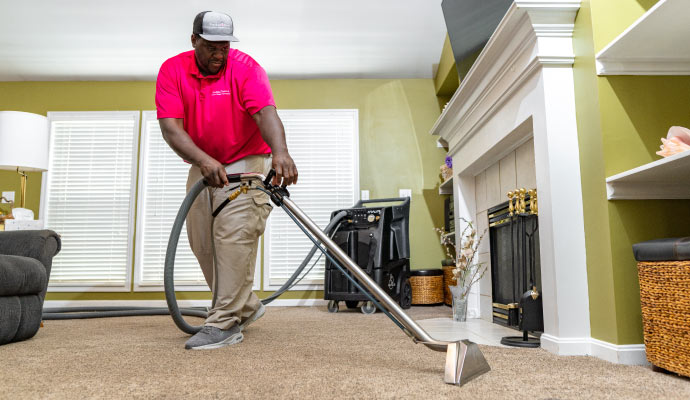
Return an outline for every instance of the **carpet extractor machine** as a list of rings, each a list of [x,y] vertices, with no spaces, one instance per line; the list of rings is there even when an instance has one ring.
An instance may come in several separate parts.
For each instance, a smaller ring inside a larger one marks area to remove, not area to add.
[[[270,184],[276,172],[272,170],[267,176],[255,173],[231,174],[227,176],[229,183],[237,185],[228,198],[228,202],[243,193],[253,190],[260,190],[268,194],[272,202],[286,213],[314,244],[311,255],[316,248],[326,256],[331,266],[336,268],[359,292],[416,343],[422,344],[434,351],[446,352],[445,374],[444,379],[446,383],[461,385],[491,369],[477,345],[469,340],[451,342],[435,340],[409,316],[405,313],[400,305],[364,270],[326,233],[337,234],[339,225],[347,215],[347,210],[342,210],[336,214],[323,232],[290,198],[288,190],[284,187]],[[207,183],[200,179],[190,190],[181,206],[171,232],[166,257],[164,276],[167,303],[173,320],[180,329],[190,334],[198,331],[202,327],[189,325],[182,317],[176,301],[173,278],[175,254],[180,233],[187,214],[192,204],[200,192],[206,188]],[[305,267],[309,255],[291,279]],[[264,299],[264,304],[273,299]],[[273,297],[280,294],[280,289]]]
[[[402,309],[410,309],[412,301],[412,288],[409,280],[410,274],[409,222],[410,197],[360,200],[352,208],[334,211],[331,216],[331,221],[338,220],[338,227],[333,236],[333,241],[346,253],[348,257],[364,271],[392,298],[396,300]],[[329,300],[328,312],[339,312],[339,301],[344,301],[348,309],[360,307],[363,314],[373,314],[377,309],[365,293],[361,292],[351,281],[352,273],[343,274],[333,262],[326,259],[324,283],[324,299]],[[378,203],[397,203],[395,204],[375,207],[365,206]],[[344,218],[340,219],[341,213],[345,213]]]

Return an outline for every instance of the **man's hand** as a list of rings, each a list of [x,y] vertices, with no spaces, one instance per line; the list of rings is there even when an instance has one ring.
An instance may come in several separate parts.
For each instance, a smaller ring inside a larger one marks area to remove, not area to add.
[[[283,186],[286,186],[297,183],[298,173],[296,166],[293,160],[287,152],[283,153],[273,154],[272,166],[276,173],[275,177],[273,179],[273,185],[278,185],[282,183]]]
[[[201,162],[198,166],[207,183],[213,187],[221,188],[230,184],[227,178],[227,174],[223,165],[215,159],[208,157],[207,159]]]

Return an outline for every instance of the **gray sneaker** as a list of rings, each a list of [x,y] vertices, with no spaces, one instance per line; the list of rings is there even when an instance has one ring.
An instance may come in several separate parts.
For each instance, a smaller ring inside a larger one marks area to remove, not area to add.
[[[241,331],[245,329],[251,324],[256,321],[260,318],[265,314],[265,308],[264,304],[261,303],[259,308],[251,315],[239,325]]]
[[[210,326],[205,326],[197,333],[188,340],[185,345],[185,349],[199,350],[214,349],[223,347],[241,342],[243,339],[243,335],[239,326],[234,324],[229,330],[222,330],[216,327]]]

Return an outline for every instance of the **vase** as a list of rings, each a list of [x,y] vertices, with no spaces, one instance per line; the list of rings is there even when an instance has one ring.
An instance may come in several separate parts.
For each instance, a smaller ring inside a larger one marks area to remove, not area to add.
[[[452,296],[452,306],[453,320],[460,322],[465,322],[467,315],[467,296],[463,297],[459,296]]]

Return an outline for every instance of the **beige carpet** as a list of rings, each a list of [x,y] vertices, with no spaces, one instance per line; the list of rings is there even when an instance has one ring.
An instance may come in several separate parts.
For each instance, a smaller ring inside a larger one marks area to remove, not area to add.
[[[629,399],[690,398],[690,380],[653,372],[649,368],[616,365],[590,357],[559,357],[542,350],[513,349],[485,346],[481,347],[493,370],[461,387],[443,384],[444,355],[414,344],[380,313],[372,316],[348,311],[330,315],[324,308],[285,308],[269,307],[266,316],[246,330],[244,343],[212,351],[185,351],[183,345],[188,336],[178,331],[169,317],[146,317],[69,321],[48,321],[33,340],[0,346],[0,399],[54,398],[258,398],[263,399],[306,398],[523,399],[571,399],[608,398]],[[447,307],[421,308],[411,309],[411,315],[417,319],[447,316],[449,312]]]

